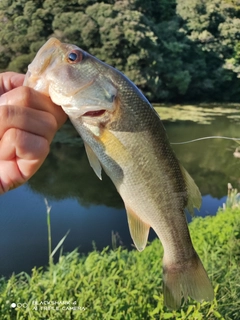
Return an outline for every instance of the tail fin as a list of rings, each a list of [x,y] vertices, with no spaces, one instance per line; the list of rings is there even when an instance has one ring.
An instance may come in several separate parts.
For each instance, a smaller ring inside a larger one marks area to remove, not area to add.
[[[200,302],[203,300],[212,301],[214,297],[214,292],[210,281],[201,261],[196,253],[193,258],[185,263],[168,266],[169,265],[165,265],[163,269],[163,285],[164,303],[168,308],[173,309],[178,309],[181,305],[182,296],[186,300],[188,296],[189,296],[195,300]]]

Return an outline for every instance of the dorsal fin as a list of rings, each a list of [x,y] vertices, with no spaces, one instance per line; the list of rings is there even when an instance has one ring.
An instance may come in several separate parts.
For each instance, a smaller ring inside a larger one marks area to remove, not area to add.
[[[128,207],[126,207],[128,222],[131,236],[136,247],[138,251],[140,251],[144,250],[145,246],[146,246],[149,232],[150,226],[144,222]]]
[[[194,208],[200,209],[202,201],[202,199],[201,194],[199,189],[192,178],[182,165],[180,165],[181,170],[184,178],[187,189],[188,201],[187,206],[186,206],[189,212],[193,215],[194,213]]]
[[[93,169],[96,174],[99,178],[101,181],[102,179],[101,172],[102,168],[100,163],[96,155],[91,148],[87,143],[84,143],[85,147],[85,148],[90,165]]]

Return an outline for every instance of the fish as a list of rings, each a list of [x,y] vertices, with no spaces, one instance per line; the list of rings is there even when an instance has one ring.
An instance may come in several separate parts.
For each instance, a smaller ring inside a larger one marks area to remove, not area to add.
[[[201,206],[201,195],[197,186],[192,178],[180,163],[171,147],[166,131],[159,116],[150,103],[134,83],[118,70],[93,56],[75,45],[63,43],[55,38],[50,38],[40,49],[28,67],[24,84],[50,97],[55,104],[61,106],[82,138],[90,164],[97,176],[102,179],[102,168],[113,182],[125,205],[130,233],[137,250],[142,251],[146,247],[150,228],[154,230],[161,242],[164,250],[162,266],[163,270],[163,288],[164,304],[171,309],[177,309],[190,297],[197,301],[212,301],[214,297],[213,287],[205,269],[192,243],[186,218],[185,209],[191,212]]]

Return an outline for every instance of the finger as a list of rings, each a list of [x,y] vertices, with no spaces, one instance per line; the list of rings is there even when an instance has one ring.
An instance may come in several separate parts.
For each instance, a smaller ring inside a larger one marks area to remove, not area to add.
[[[2,119],[0,129],[0,139],[4,134],[5,132],[11,128],[19,129],[36,135],[41,136],[48,140],[49,144],[51,142],[54,136],[57,129],[57,123],[55,117],[51,114],[47,112],[24,107],[14,106],[10,105],[0,106],[0,119]]]
[[[45,159],[49,151],[49,145],[48,141],[44,138],[18,129],[9,129],[4,135],[0,143],[0,193],[3,193],[20,185],[26,182],[39,168]]]
[[[41,136],[36,135],[19,129],[12,128],[7,130],[3,136],[0,142],[0,160],[11,160],[17,158],[17,162],[21,159],[30,160],[39,159],[45,159],[49,151],[49,143],[47,139]]]
[[[13,72],[5,72],[0,74],[0,95],[11,90],[15,88],[23,85],[23,80],[24,82],[25,75]]]
[[[0,106],[5,105],[15,105],[25,107],[29,107],[33,108],[37,110],[41,110],[46,111],[52,114],[56,118],[57,124],[57,129],[59,129],[67,119],[67,116],[60,106],[55,105],[50,98],[43,94],[31,88],[21,86],[10,91],[6,93],[0,97]]]

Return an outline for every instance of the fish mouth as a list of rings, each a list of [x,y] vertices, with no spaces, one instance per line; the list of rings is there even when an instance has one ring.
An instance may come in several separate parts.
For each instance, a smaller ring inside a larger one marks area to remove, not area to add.
[[[95,105],[93,110],[93,104],[88,105],[84,105],[84,103],[80,106],[78,105],[77,107],[66,104],[67,105],[61,105],[66,114],[68,114],[70,118],[72,117],[76,119],[81,117],[87,119],[99,119],[104,117],[108,110],[109,109],[104,109],[103,107]]]
[[[92,117],[98,117],[103,115],[106,111],[107,110],[101,109],[100,110],[92,111],[88,111],[81,116],[86,117],[84,116]]]

